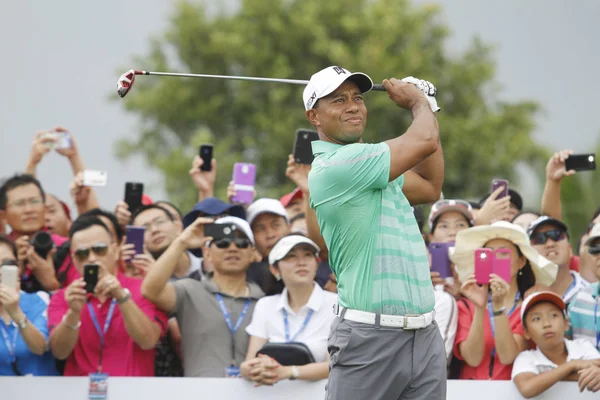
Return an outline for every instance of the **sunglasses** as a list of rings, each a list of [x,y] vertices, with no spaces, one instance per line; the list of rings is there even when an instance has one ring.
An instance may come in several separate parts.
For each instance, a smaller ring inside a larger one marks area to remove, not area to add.
[[[238,238],[233,240],[228,238],[224,238],[213,242],[217,248],[221,249],[225,249],[229,247],[231,243],[235,243],[236,247],[240,249],[244,249],[248,248],[251,244],[250,240],[246,238]]]
[[[86,248],[80,248],[74,251],[73,254],[78,261],[83,262],[87,260],[90,254],[90,250],[93,253],[98,256],[105,256],[108,250],[108,245],[103,243],[99,243]]]
[[[588,253],[591,255],[596,255],[600,254],[600,244],[596,244],[592,246],[589,246],[588,249]]]
[[[537,233],[531,236],[530,240],[532,244],[537,245],[542,245],[546,243],[550,239],[556,242],[560,241],[566,238],[566,233],[559,229],[555,229],[544,232]]]

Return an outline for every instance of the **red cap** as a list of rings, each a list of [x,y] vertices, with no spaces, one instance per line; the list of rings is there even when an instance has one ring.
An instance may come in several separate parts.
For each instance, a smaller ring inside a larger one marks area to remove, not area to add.
[[[142,204],[145,205],[149,205],[153,204],[153,201],[150,196],[146,195],[147,194],[142,194]]]
[[[285,208],[287,208],[293,200],[299,199],[303,199],[303,194],[299,187],[295,189],[295,190],[290,193],[287,194],[280,198],[280,201]]]

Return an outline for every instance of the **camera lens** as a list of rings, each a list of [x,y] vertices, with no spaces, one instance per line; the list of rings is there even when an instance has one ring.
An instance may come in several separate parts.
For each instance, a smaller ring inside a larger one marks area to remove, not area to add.
[[[54,246],[54,243],[49,233],[42,231],[40,231],[32,237],[31,243],[34,248],[35,252],[41,257],[45,259]]]

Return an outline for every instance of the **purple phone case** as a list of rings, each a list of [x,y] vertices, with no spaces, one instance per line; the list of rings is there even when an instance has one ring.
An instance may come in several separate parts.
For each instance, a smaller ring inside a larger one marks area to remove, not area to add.
[[[431,256],[431,271],[439,272],[441,278],[447,278],[452,276],[451,265],[448,253],[449,247],[451,247],[453,243],[429,243],[429,249]]]
[[[134,244],[134,249],[137,254],[144,254],[144,240],[145,228],[143,227],[132,226],[128,225],[126,228],[126,244]]]
[[[511,280],[511,253],[509,249],[501,248],[494,251],[494,273],[499,276],[503,279],[509,284]],[[499,253],[505,255],[505,257],[501,258],[498,257]]]
[[[489,249],[482,248],[475,251],[475,263],[474,271],[476,280],[478,284],[489,284],[490,275],[493,271],[493,252]],[[485,257],[482,256],[485,255]]]
[[[230,199],[234,203],[251,204],[254,198],[254,189],[256,174],[256,167],[254,164],[244,163],[235,163],[233,173],[234,188],[237,194]]]
[[[508,190],[508,181],[503,179],[494,179],[492,182],[492,188],[491,192],[493,193],[495,191],[500,187],[502,187],[505,189],[497,196],[497,200],[505,197],[509,195]]]

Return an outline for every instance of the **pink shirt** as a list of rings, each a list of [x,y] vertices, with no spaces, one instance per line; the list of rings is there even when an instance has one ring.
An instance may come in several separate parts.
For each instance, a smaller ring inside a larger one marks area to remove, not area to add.
[[[127,333],[123,318],[117,304],[111,323],[105,336],[102,371],[112,376],[155,376],[155,349],[147,350],[142,350]],[[100,351],[100,338],[92,321],[87,303],[81,312],[81,324],[78,341],[73,351],[67,359],[64,374],[66,376],[84,376],[97,371]],[[141,286],[142,280],[129,278],[119,272],[118,278],[124,288],[128,288],[132,295],[132,299],[143,312],[161,328],[161,336],[164,335],[167,322],[167,316],[141,295]],[[61,289],[52,296],[48,310],[48,323],[50,333],[60,324],[69,307],[65,299],[65,289]],[[102,330],[110,307],[111,300],[106,300],[102,305],[96,297],[91,296],[89,302],[93,307],[99,324]]]

